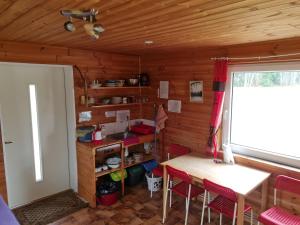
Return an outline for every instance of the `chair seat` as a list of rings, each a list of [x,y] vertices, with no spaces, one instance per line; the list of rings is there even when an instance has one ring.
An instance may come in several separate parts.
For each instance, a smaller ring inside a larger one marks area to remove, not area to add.
[[[183,182],[179,182],[179,183],[172,187],[171,190],[179,195],[183,197],[188,197],[188,191],[189,185]],[[197,196],[203,193],[204,193],[204,189],[201,188],[194,185],[191,185],[191,191],[190,198],[196,197]]]
[[[219,213],[221,213],[226,216],[232,219],[233,219],[234,212],[234,208],[235,202],[229,199],[219,195],[208,204],[208,207]],[[251,210],[251,206],[245,204],[244,211],[244,213],[250,210]]]
[[[158,177],[162,177],[163,175],[163,167],[161,166],[159,166],[155,168],[152,170],[153,175]]]
[[[300,225],[300,217],[298,216],[293,215],[290,213],[280,208],[276,207],[272,207],[266,211],[260,214],[260,215],[258,218],[259,222],[260,222],[266,225]]]

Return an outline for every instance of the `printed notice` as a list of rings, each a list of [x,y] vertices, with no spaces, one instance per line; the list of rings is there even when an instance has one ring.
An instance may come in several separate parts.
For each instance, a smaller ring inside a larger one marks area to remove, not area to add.
[[[181,101],[179,100],[168,100],[168,111],[171,112],[177,113],[181,113]]]
[[[169,81],[160,81],[159,96],[162,99],[168,99],[169,89]]]

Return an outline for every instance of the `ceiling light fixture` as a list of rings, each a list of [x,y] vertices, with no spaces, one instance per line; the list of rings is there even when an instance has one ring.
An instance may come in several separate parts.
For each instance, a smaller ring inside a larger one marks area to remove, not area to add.
[[[83,24],[85,25],[83,26],[88,35],[89,35],[97,39],[98,39],[100,35],[104,30],[104,29],[101,25],[97,24],[89,23],[85,23],[87,24]]]
[[[61,15],[68,17],[69,19],[68,21],[64,23],[64,29],[70,32],[75,32],[76,28],[72,21],[72,18],[81,20],[85,23],[83,26],[88,35],[96,39],[98,39],[101,33],[105,31],[102,25],[98,23],[96,23],[97,21],[96,16],[98,13],[98,11],[94,9],[89,9],[91,10],[61,10]]]
[[[64,25],[65,30],[70,31],[68,32],[73,32],[77,29],[76,28],[72,22],[72,18],[70,18],[69,21],[65,22]]]

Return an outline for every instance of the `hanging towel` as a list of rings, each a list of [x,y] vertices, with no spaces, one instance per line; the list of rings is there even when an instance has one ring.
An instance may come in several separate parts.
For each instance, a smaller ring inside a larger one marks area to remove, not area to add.
[[[168,117],[162,105],[160,105],[158,109],[158,111],[156,117],[156,132],[159,133],[160,131],[161,130],[165,128],[165,122],[168,118]]]

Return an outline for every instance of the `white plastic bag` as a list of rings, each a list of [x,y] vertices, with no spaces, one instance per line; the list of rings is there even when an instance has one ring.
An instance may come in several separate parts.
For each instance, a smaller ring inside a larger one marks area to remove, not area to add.
[[[223,159],[226,164],[233,164],[235,163],[234,158],[230,145],[223,144]]]

